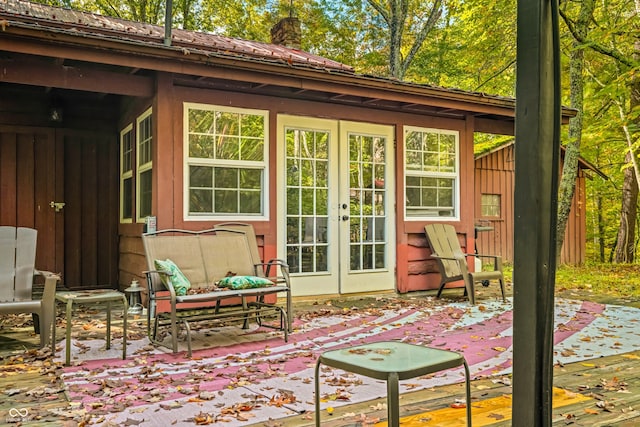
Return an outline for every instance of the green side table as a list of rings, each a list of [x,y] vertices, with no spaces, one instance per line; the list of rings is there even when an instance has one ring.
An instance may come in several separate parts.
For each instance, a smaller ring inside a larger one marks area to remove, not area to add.
[[[73,304],[89,304],[106,303],[106,349],[110,349],[111,339],[111,311],[113,302],[120,303],[124,306],[123,313],[123,359],[126,359],[127,327],[127,319],[128,303],[125,294],[121,292],[113,290],[86,290],[84,291],[62,291],[56,292],[56,302],[60,302],[66,304],[66,344],[65,365],[70,366],[71,346],[71,330],[72,324],[71,320]],[[55,325],[53,331],[53,345],[55,349]]]
[[[328,351],[320,355],[315,365],[315,419],[316,427],[320,427],[320,399],[319,370],[321,364],[380,380],[387,380],[388,427],[399,427],[399,380],[409,379],[452,368],[464,366],[466,379],[466,407],[467,425],[472,426],[471,406],[470,375],[468,366],[462,354],[456,352],[437,349],[394,341],[370,343],[338,350]]]

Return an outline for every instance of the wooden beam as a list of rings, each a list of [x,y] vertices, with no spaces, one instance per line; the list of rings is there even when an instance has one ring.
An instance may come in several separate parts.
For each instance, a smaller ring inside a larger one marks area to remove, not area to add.
[[[0,58],[0,82],[12,83],[96,92],[131,96],[150,97],[154,95],[154,78],[106,71],[88,67],[66,66],[54,61],[27,59]]]
[[[512,414],[518,425],[534,427],[551,426],[552,420],[554,294],[556,259],[556,224],[561,112],[560,93],[558,18],[558,0],[518,0],[517,23],[516,129],[515,160],[514,280],[513,391]]]

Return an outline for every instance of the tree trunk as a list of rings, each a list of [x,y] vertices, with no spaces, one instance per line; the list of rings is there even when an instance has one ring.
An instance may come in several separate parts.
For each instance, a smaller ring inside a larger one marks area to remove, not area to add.
[[[626,157],[626,161],[630,166],[625,169],[624,174],[624,179],[622,191],[622,197],[621,220],[618,232],[615,258],[615,262],[620,263],[632,263],[635,257],[636,239],[636,230],[638,195],[639,192],[637,170],[638,167],[632,143],[636,135],[628,135],[629,151]],[[640,77],[636,72],[630,86],[630,110],[632,112],[640,106]],[[637,41],[634,46],[635,50],[634,57],[637,60],[640,56],[640,41]],[[637,129],[640,124],[640,119],[635,115],[635,126],[629,126],[628,128]]]
[[[598,232],[597,236],[599,252],[599,262],[604,263],[605,261],[605,241],[604,220],[602,202],[602,197],[599,193],[596,200],[597,218],[597,228]]]
[[[637,216],[638,190],[638,186],[635,174],[634,168],[629,167],[624,170],[624,179],[622,191],[622,196],[621,219],[617,239],[616,250],[614,259],[616,263],[631,263],[634,261],[635,249],[635,227]],[[627,162],[630,163],[631,153],[630,151],[626,157]]]
[[[568,135],[569,140],[565,147],[565,153],[561,178],[559,186],[556,251],[557,260],[559,265],[565,235],[565,231],[569,218],[575,191],[576,180],[578,172],[578,161],[582,136],[583,116],[584,81],[583,77],[584,65],[584,52],[582,44],[575,39],[570,56],[570,97],[571,107],[577,110],[576,116],[570,120]],[[582,40],[588,36],[588,26],[595,7],[595,0],[584,0],[581,5],[580,12],[575,25],[575,31]]]

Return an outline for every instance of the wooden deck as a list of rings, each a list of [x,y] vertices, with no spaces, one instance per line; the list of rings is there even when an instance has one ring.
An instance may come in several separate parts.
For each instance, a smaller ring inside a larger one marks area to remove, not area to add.
[[[61,366],[52,363],[47,351],[42,352],[37,349],[38,339],[29,325],[9,330],[3,327],[0,332],[0,425],[11,425],[20,422],[22,426],[69,426],[83,424],[82,411],[69,403],[60,378]],[[560,426],[640,426],[640,351],[633,352],[554,367],[554,386],[568,391],[568,395],[579,394],[588,399],[554,408],[553,424]],[[401,394],[401,417],[414,416],[410,419],[403,419],[402,426],[464,426],[464,410],[459,409],[459,417],[442,418],[443,411],[451,415],[450,405],[458,398],[464,399],[463,386],[459,384],[420,391]],[[472,386],[474,425],[509,426],[519,424],[510,418],[511,377],[474,380]],[[385,421],[386,415],[385,399],[338,407],[332,414],[322,413],[322,427],[348,427],[373,426],[375,420]],[[275,420],[270,425],[263,422],[246,426],[308,427],[314,425],[313,414],[303,414],[298,416]],[[592,300],[621,304],[620,300],[609,300],[589,296]],[[497,398],[504,408],[488,405]],[[136,326],[142,330],[146,325],[140,323]],[[334,301],[334,308],[340,309],[339,304]],[[639,303],[626,301],[631,306]],[[575,299],[578,295],[568,295]],[[21,419],[24,413],[29,416]]]

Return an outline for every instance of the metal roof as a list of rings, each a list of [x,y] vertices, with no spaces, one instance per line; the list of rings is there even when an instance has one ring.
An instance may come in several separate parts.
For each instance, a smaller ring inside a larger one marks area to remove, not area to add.
[[[35,22],[56,28],[71,30],[79,36],[86,35],[100,35],[107,38],[111,37],[134,42],[157,44],[159,48],[164,45],[164,27],[64,8],[55,7],[19,0],[0,0],[0,12],[9,17],[13,16],[27,22],[31,19]],[[172,45],[188,50],[214,52],[236,56],[298,64],[326,69],[331,69],[353,73],[353,67],[300,50],[280,45],[237,39],[209,33],[172,29]]]

